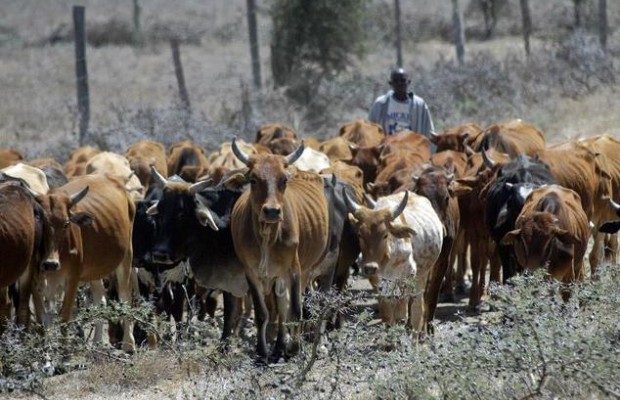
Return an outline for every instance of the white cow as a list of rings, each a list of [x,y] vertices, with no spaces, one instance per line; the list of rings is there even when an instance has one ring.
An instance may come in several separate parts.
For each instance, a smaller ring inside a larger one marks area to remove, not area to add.
[[[367,198],[369,208],[358,204],[348,196],[346,199],[350,213],[349,218],[359,236],[362,255],[361,270],[368,276],[379,295],[379,313],[383,322],[390,324],[405,319],[408,313],[408,325],[418,333],[425,333],[427,329],[428,311],[425,299],[425,291],[431,270],[441,251],[444,233],[443,225],[428,199],[411,192],[393,194],[380,198],[375,202]]]

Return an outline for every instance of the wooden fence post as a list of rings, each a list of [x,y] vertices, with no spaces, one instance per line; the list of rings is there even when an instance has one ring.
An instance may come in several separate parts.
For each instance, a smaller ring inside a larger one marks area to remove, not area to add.
[[[188,94],[185,82],[184,76],[183,69],[180,57],[180,53],[178,39],[171,39],[172,56],[174,65],[175,73],[179,89],[179,93],[182,106],[188,113],[191,112],[191,108]]]
[[[607,0],[599,0],[598,4],[599,6],[599,39],[602,50],[606,50],[607,46],[608,25],[607,16]]]
[[[142,45],[142,36],[140,22],[140,18],[141,8],[139,4],[139,0],[133,0],[133,25],[132,40],[134,46],[138,47]]]
[[[522,15],[522,24],[524,43],[526,54],[529,58],[530,52],[530,37],[532,29],[532,25],[529,7],[528,0],[520,0],[521,11]]]
[[[459,65],[464,65],[465,45],[465,34],[461,16],[459,4],[459,0],[452,0],[453,8],[453,21],[454,37],[457,57]]]
[[[400,0],[394,0],[395,10],[395,43],[397,54],[397,67],[403,67],[402,46],[402,36],[401,21],[401,17]]]
[[[77,89],[77,104],[80,117],[79,124],[79,143],[82,147],[89,125],[89,93],[85,43],[85,6],[73,6],[73,13],[75,50],[76,77]]]
[[[261,89],[261,75],[260,64],[259,47],[257,30],[256,9],[255,0],[247,0],[247,13],[249,36],[253,78],[255,88]]]

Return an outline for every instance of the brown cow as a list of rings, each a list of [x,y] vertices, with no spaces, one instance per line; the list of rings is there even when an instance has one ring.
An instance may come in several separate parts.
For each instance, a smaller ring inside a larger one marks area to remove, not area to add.
[[[332,138],[328,139],[320,143],[318,150],[322,152],[327,155],[332,162],[339,161],[345,161],[349,162],[352,158],[352,152],[350,147],[350,143],[344,138],[339,136]]]
[[[314,269],[324,258],[328,236],[328,211],[324,193],[323,180],[319,175],[308,172],[296,172],[288,168],[304,152],[303,144],[293,153],[286,157],[278,155],[247,155],[237,147],[233,139],[232,147],[235,154],[247,167],[243,175],[235,176],[241,183],[250,182],[250,190],[244,193],[235,204],[232,215],[231,226],[234,246],[238,257],[244,267],[254,302],[257,331],[257,355],[264,361],[267,355],[266,326],[270,317],[267,305],[270,300],[278,314],[278,334],[272,360],[286,353],[286,323],[290,320],[299,321],[301,317],[301,305],[302,293],[316,277]]]
[[[185,140],[174,144],[170,147],[167,159],[168,173],[171,176],[176,174],[188,182],[196,182],[198,178],[205,174],[208,169],[208,161],[205,154],[205,149],[189,140]]]
[[[52,244],[52,251],[49,258],[42,263],[49,289],[53,290],[64,283],[64,299],[60,315],[64,322],[70,321],[79,283],[84,282],[99,281],[114,273],[121,301],[132,304],[131,279],[132,245],[131,247],[132,225],[135,213],[135,206],[125,188],[123,180],[105,175],[85,175],[75,178],[62,187],[50,190],[47,196],[40,197],[39,201],[51,220],[57,222],[59,235],[54,237],[59,241]],[[135,351],[135,341],[133,337],[133,322],[128,317],[124,322],[124,333],[122,347],[124,351],[131,352]],[[93,297],[96,302],[100,302],[104,294],[94,292]],[[69,220],[81,224],[81,228],[68,224]],[[74,204],[72,217],[67,209]],[[42,321],[43,316],[38,312],[38,320]],[[98,285],[90,289],[103,289]],[[76,204],[77,200],[84,198]]]
[[[359,147],[371,147],[379,145],[385,136],[382,128],[379,124],[362,119],[358,119],[342,125],[339,131],[339,136],[356,145]]]
[[[500,152],[507,153],[512,159],[521,154],[533,156],[539,151],[544,149],[546,145],[544,134],[541,130],[534,126],[519,119],[514,119],[498,124],[488,126],[480,136],[480,139],[476,138],[476,143],[480,143],[479,147],[471,147],[477,151],[493,148]]]
[[[64,165],[64,169],[67,176],[70,177],[84,175],[86,172],[86,165],[89,160],[94,156],[100,152],[100,150],[92,146],[83,146],[74,150],[71,154],[68,161]]]
[[[436,152],[441,152],[445,150],[451,150],[461,152],[465,152],[465,148],[467,145],[478,149],[479,145],[476,145],[477,139],[483,131],[479,125],[472,123],[462,125],[447,129],[440,134],[431,133],[430,140],[436,147]]]
[[[255,143],[259,143],[267,146],[272,140],[277,139],[284,138],[288,139],[297,140],[297,134],[294,129],[288,126],[282,124],[274,123],[269,124],[265,124],[258,128],[256,135]]]
[[[133,170],[143,186],[146,193],[152,181],[151,166],[153,166],[164,176],[168,176],[168,172],[166,150],[163,144],[155,141],[146,140],[140,140],[134,143],[127,148],[124,154],[125,158],[129,161],[129,167]]]
[[[547,269],[551,277],[567,284],[576,281],[582,281],[584,276],[583,263],[588,243],[589,231],[588,219],[581,206],[581,200],[576,192],[558,185],[547,185],[534,190],[529,194],[515,224],[516,229],[506,234],[502,240],[503,244],[512,245],[518,262],[523,268],[530,270],[541,268]],[[563,294],[564,300],[568,299],[569,293],[565,290]]]
[[[615,214],[607,206],[607,201],[605,197],[612,197],[615,202],[620,201],[620,159],[617,154],[620,154],[620,140],[606,134],[580,140],[580,142],[592,151],[597,154],[596,160],[600,167],[604,171],[609,175],[611,179],[601,181],[600,193],[609,193],[605,196],[601,197],[595,197],[595,210],[601,210],[600,215],[597,215],[596,222],[600,224],[605,220],[613,218]],[[600,264],[600,260],[604,258],[608,262],[615,264],[617,259],[618,241],[617,235],[606,235],[599,233],[595,236],[595,240],[589,255],[589,259],[593,275],[596,271],[595,268]],[[598,231],[598,226],[593,229]]]

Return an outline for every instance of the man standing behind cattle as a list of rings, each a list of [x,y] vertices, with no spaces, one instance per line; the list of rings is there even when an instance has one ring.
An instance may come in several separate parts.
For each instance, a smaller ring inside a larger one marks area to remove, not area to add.
[[[410,82],[408,75],[403,68],[399,67],[391,71],[389,84],[393,88],[377,98],[372,105],[368,116],[368,120],[380,124],[383,128],[386,135],[391,135],[400,130],[411,130],[429,137],[435,131],[430,112],[427,105],[423,99],[407,89]]]

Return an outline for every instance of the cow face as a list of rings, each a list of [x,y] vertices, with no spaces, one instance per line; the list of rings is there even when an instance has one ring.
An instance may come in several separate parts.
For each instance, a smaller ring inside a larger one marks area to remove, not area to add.
[[[156,169],[152,169],[153,178],[162,186],[161,194],[146,211],[146,215],[154,218],[155,232],[151,253],[152,263],[163,266],[174,266],[186,256],[185,245],[186,232],[201,228],[197,225],[208,226],[215,231],[219,229],[210,210],[199,192],[212,184],[210,181],[203,181],[192,184],[181,180],[168,180],[159,174]]]
[[[248,168],[245,174],[246,179],[250,184],[250,197],[253,211],[261,224],[278,224],[283,220],[284,216],[282,208],[284,203],[284,194],[291,174],[288,168],[294,162],[302,155],[304,148],[303,144],[292,153],[285,157],[277,155],[261,154],[248,157],[236,144],[234,139],[232,145],[233,151],[239,160],[243,162]]]
[[[411,244],[404,241],[399,241],[396,239],[407,239],[414,234],[413,230],[406,225],[397,224],[393,223],[405,209],[408,199],[407,191],[399,205],[392,210],[388,209],[373,209],[361,206],[349,197],[348,193],[344,192],[345,200],[350,213],[349,220],[358,236],[363,259],[362,266],[362,272],[369,277],[380,275],[389,274],[391,267],[397,265],[402,265],[404,261],[411,259]]]
[[[530,270],[543,267],[554,267],[549,265],[549,261],[561,258],[572,257],[573,249],[573,245],[580,241],[575,235],[560,227],[558,218],[550,212],[534,212],[527,218],[520,220],[519,228],[507,233],[502,240],[501,243],[505,245],[512,245],[514,249],[517,262],[523,267]]]
[[[59,252],[62,245],[69,246],[69,253],[74,254],[81,250],[81,234],[70,235],[71,223],[82,226],[92,223],[92,217],[85,213],[77,213],[70,211],[77,203],[85,197],[89,189],[87,185],[85,188],[78,192],[71,194],[61,191],[52,191],[46,195],[37,196],[37,199],[43,210],[47,224],[44,225],[43,239],[46,256],[43,259],[41,266],[42,270],[53,271],[57,270],[61,267],[60,263]]]

